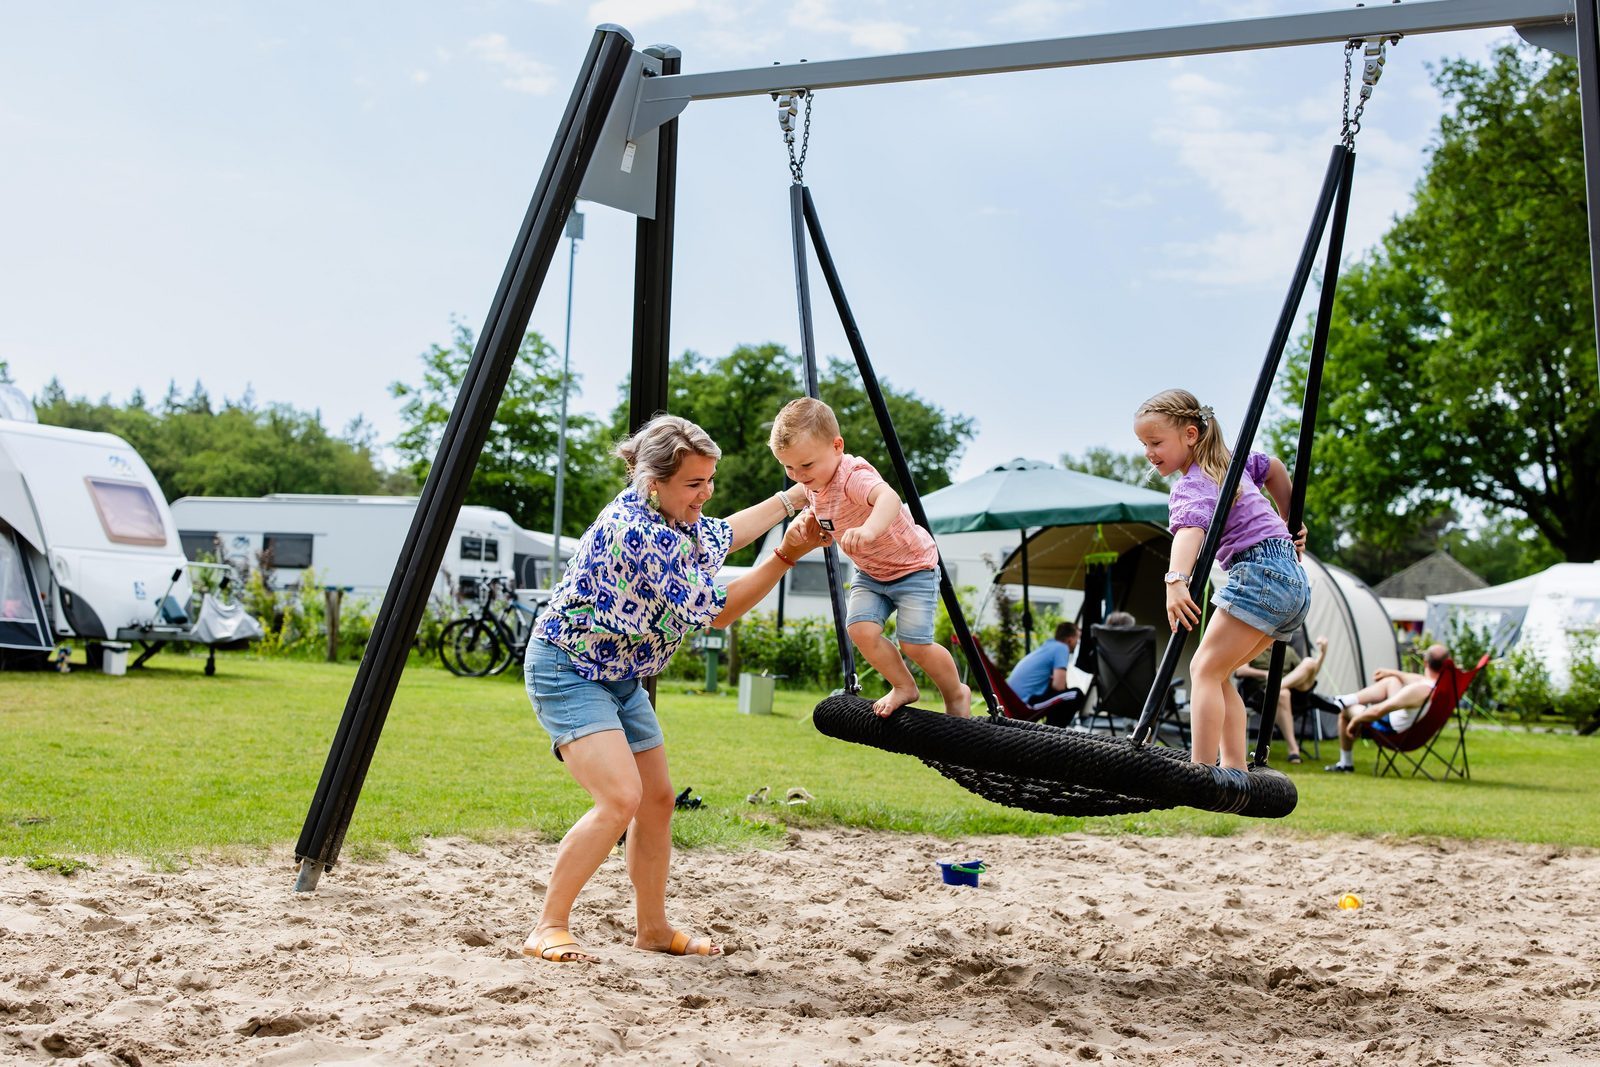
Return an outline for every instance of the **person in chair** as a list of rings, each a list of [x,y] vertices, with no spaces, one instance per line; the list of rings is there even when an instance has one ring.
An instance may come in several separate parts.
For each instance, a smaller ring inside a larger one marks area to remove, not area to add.
[[[1029,706],[1035,706],[1070,690],[1067,673],[1079,643],[1080,636],[1078,627],[1073,622],[1062,622],[1056,628],[1053,639],[1045,642],[1018,662],[1007,679],[1009,685]]]

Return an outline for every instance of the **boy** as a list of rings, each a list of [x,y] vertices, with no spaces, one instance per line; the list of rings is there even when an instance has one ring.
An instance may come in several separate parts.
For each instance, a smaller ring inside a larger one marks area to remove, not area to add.
[[[890,692],[874,703],[874,712],[884,717],[921,696],[900,654],[902,650],[940,689],[947,715],[970,716],[971,690],[961,683],[952,655],[933,640],[938,578],[938,553],[932,536],[914,523],[908,510],[868,461],[845,454],[837,420],[830,408],[817,399],[803,398],[787,403],[774,421],[768,445],[791,479],[803,486],[817,522],[857,568],[849,593],[846,629],[858,650],[891,686]],[[891,613],[897,613],[898,650],[882,630]]]

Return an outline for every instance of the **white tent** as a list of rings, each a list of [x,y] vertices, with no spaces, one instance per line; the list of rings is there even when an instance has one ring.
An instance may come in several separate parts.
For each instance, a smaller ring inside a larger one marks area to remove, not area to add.
[[[1497,656],[1516,646],[1531,649],[1548,669],[1556,687],[1565,687],[1569,675],[1572,639],[1600,634],[1600,563],[1561,563],[1541,573],[1493,587],[1428,597],[1427,631],[1448,644],[1453,630],[1463,626],[1488,631]]]

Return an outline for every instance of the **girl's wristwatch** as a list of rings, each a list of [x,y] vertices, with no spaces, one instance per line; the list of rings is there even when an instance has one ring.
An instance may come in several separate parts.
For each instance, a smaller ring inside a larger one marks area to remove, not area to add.
[[[1164,576],[1163,580],[1165,584],[1182,583],[1187,584],[1190,580],[1191,576],[1177,571],[1169,571]]]

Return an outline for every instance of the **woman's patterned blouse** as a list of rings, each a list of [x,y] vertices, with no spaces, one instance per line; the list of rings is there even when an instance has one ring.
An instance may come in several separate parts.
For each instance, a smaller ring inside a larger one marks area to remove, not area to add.
[[[713,582],[731,548],[732,527],[723,519],[703,517],[693,525],[673,523],[645,502],[631,485],[614,499],[583,535],[549,604],[535,623],[534,635],[566,651],[578,675],[595,681],[615,681],[660,674],[685,636],[708,625],[723,609],[727,591]]]

